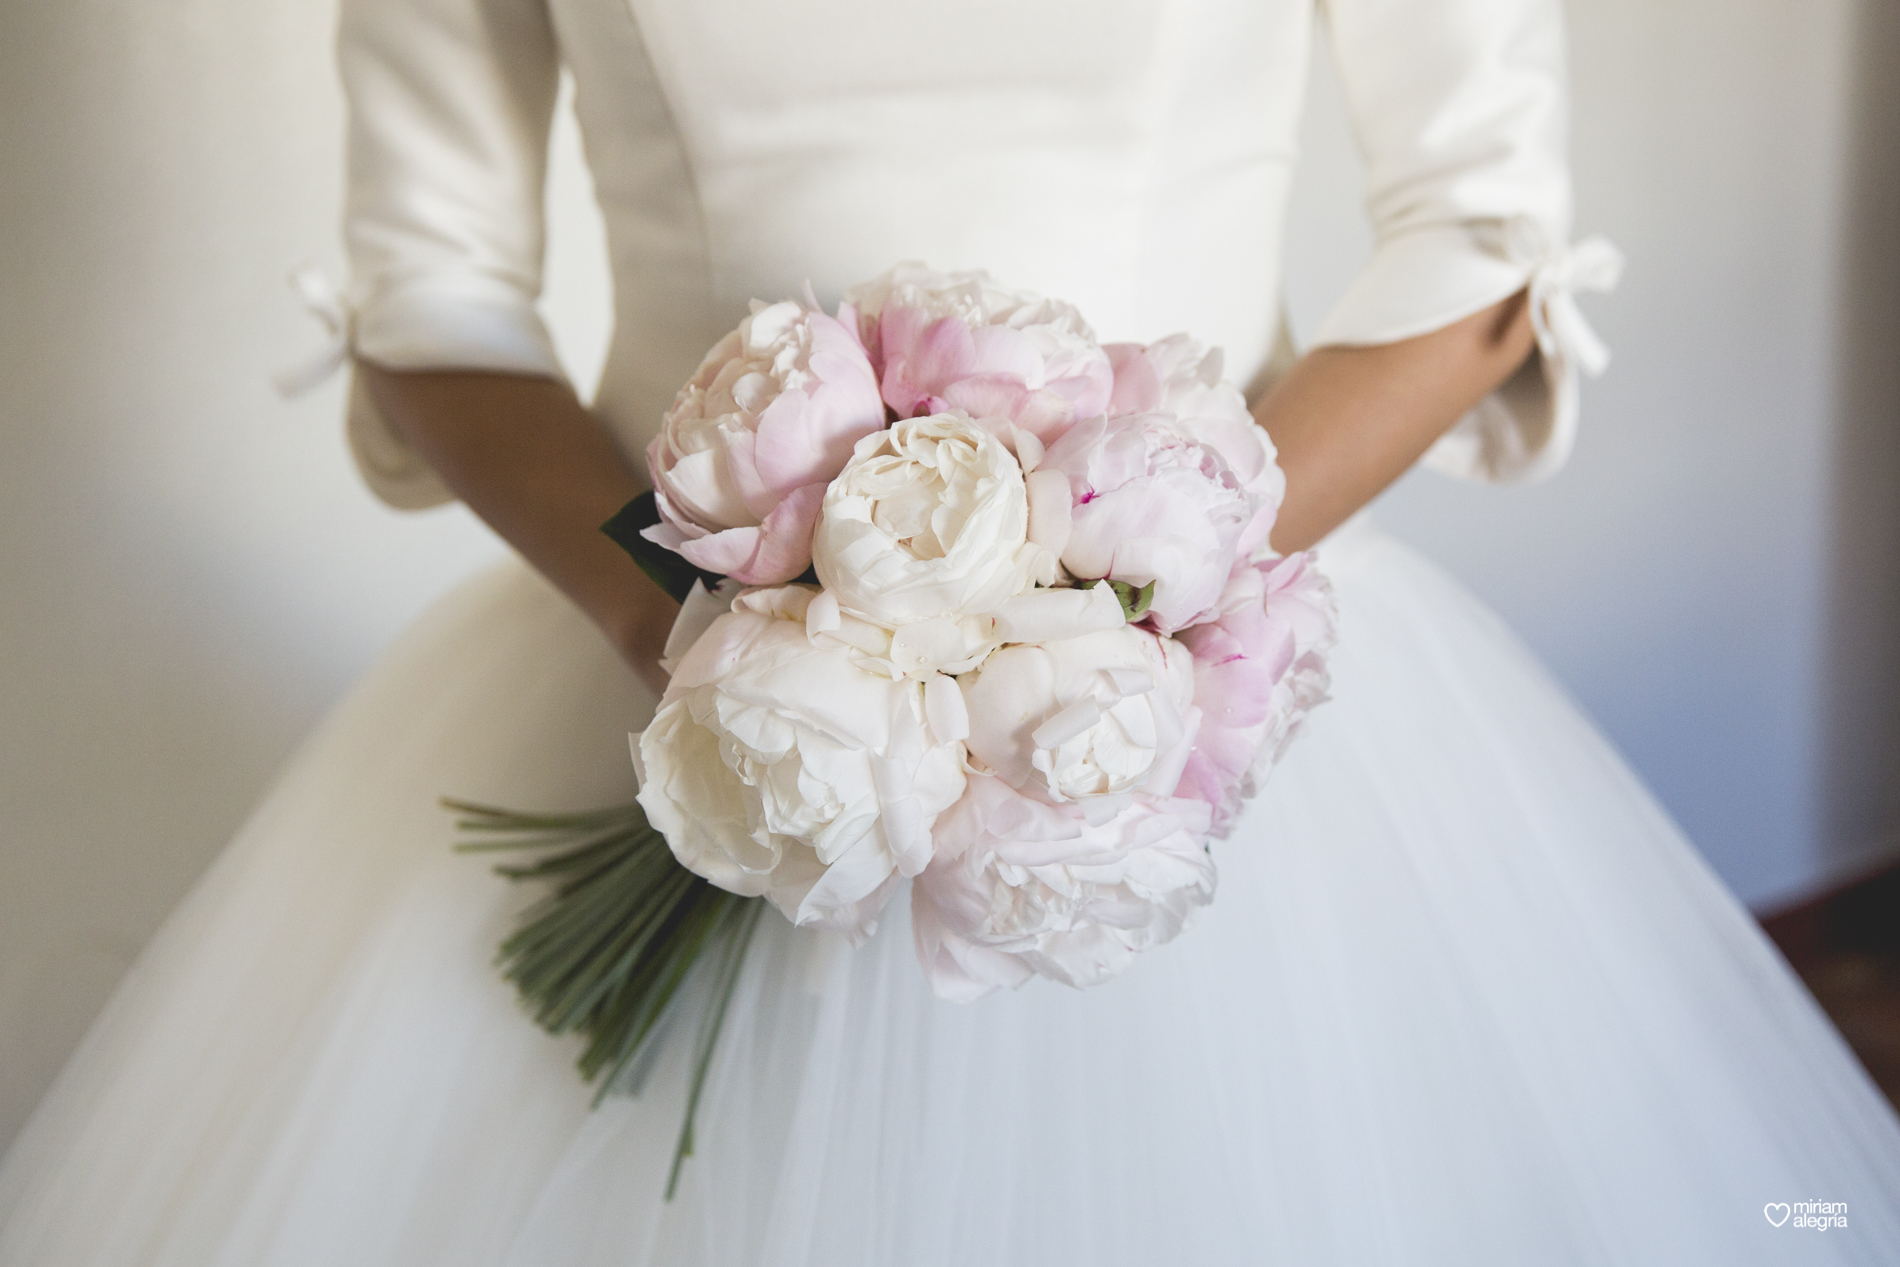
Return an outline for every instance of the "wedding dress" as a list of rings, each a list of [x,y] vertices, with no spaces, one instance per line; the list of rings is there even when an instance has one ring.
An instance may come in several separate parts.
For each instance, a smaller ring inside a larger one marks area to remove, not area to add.
[[[591,1107],[569,1043],[535,1029],[491,966],[493,948],[531,896],[451,848],[441,793],[535,809],[621,803],[634,791],[626,744],[653,704],[575,610],[519,563],[466,582],[407,632],[314,736],[138,962],[0,1169],[0,1261],[9,1267],[455,1264],[970,1265],[1900,1263],[1900,1126],[1809,996],[1628,770],[1506,628],[1430,564],[1360,519],[1320,547],[1341,608],[1333,692],[1217,857],[1220,895],[1193,930],[1096,990],[1039,982],[964,1006],[935,1000],[913,958],[904,900],[861,950],[767,915],[741,978],[676,1200],[661,1196],[684,1101],[691,1000],[642,1096]],[[340,60],[353,107],[349,208],[354,348],[386,364],[560,372],[537,316],[544,140],[560,62],[570,67],[614,262],[619,326],[596,408],[637,455],[677,386],[752,298],[837,293],[904,258],[972,268],[1076,302],[1105,339],[1153,339],[1183,328],[1226,348],[1229,376],[1259,386],[1288,358],[1277,297],[1283,213],[1315,9],[1309,0],[986,0],[916,7],[846,0],[345,0]],[[1530,285],[1543,339],[1540,356],[1437,446],[1428,461],[1457,475],[1518,479],[1561,464],[1576,421],[1576,373],[1601,359],[1571,295],[1604,273],[1605,253],[1568,247],[1561,18],[1547,0],[1324,0],[1320,7],[1367,159],[1378,252],[1319,334],[1323,343],[1376,343],[1432,330]],[[368,480],[392,503],[423,506],[447,494],[356,393],[349,431]],[[1770,1203],[1843,1202],[1848,1226],[1806,1231]]]

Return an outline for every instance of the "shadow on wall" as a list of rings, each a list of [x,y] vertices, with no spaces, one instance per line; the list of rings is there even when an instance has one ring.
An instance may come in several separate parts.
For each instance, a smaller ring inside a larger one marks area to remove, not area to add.
[[[1833,465],[1823,767],[1820,780],[1826,812],[1823,867],[1843,880],[1900,853],[1900,211],[1900,84],[1892,70],[1900,61],[1900,5],[1875,2],[1858,5],[1853,128],[1850,141],[1837,344],[1838,417]]]

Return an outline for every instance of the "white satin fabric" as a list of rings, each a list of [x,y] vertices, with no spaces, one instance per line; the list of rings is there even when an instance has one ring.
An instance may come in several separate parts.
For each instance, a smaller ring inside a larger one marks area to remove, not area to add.
[[[768,917],[741,978],[677,1201],[661,1199],[683,1102],[692,1004],[642,1098],[591,1110],[568,1043],[535,1030],[491,967],[493,948],[531,896],[453,852],[439,794],[548,809],[625,801],[634,789],[624,741],[653,705],[577,613],[518,563],[468,582],[410,631],[324,725],[146,952],[0,1167],[0,1267],[1118,1267],[1123,1264],[1886,1264],[1900,1261],[1900,1125],[1795,978],[1626,769],[1506,629],[1430,565],[1359,520],[1321,546],[1341,607],[1334,693],[1217,854],[1221,892],[1199,925],[1096,991],[1039,982],[965,1006],[935,1000],[913,958],[903,897],[861,951]],[[1241,376],[1263,374],[1284,339],[1276,307],[1280,221],[1312,13],[1296,0],[963,0],[955,5],[630,0],[346,0],[342,55],[352,98],[351,305],[325,303],[342,340],[393,364],[557,371],[536,315],[543,137],[560,54],[572,65],[616,264],[620,328],[599,407],[636,450],[678,382],[751,296],[838,289],[906,256],[975,267],[1078,301],[1111,339],[1191,330],[1226,345]],[[1544,0],[1330,0],[1330,25],[1370,160],[1380,250],[1326,329],[1346,343],[1415,334],[1530,285],[1544,357],[1438,451],[1466,474],[1508,476],[1559,462],[1574,413],[1574,372],[1597,355],[1570,297],[1614,271],[1604,249],[1566,246],[1558,19]],[[369,476],[392,501],[423,504],[442,490],[359,403],[352,420]],[[1819,1234],[1767,1222],[1766,1202],[1847,1202],[1851,1226]]]
[[[1377,252],[1319,332],[1320,343],[1375,344],[1423,333],[1479,310],[1536,280],[1542,356],[1456,428],[1426,461],[1460,476],[1530,478],[1562,464],[1574,434],[1581,325],[1568,294],[1615,278],[1570,267],[1562,24],[1555,0],[1153,0],[963,0],[951,7],[827,0],[791,5],[732,0],[344,0],[341,63],[352,106],[348,226],[357,349],[388,365],[561,373],[535,304],[540,282],[545,142],[560,62],[569,65],[615,269],[616,336],[596,405],[633,454],[642,451],[672,393],[751,299],[793,297],[810,282],[824,301],[908,257],[942,268],[986,267],[1002,280],[1076,302],[1106,340],[1152,340],[1183,329],[1226,349],[1231,376],[1256,386],[1290,358],[1279,301],[1282,228],[1312,37],[1327,28],[1367,162]],[[355,394],[350,432],[369,483],[396,505],[431,505],[449,494]]]

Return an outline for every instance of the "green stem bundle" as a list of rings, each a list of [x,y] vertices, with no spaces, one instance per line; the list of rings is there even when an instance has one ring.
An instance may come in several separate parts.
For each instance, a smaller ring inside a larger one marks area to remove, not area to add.
[[[578,1064],[584,1080],[599,1083],[595,1104],[610,1093],[636,1094],[650,1065],[662,1023],[689,976],[703,960],[711,966],[711,994],[697,1034],[686,1112],[669,1176],[666,1199],[673,1197],[684,1161],[693,1152],[695,1119],[714,1048],[764,901],[728,893],[682,867],[637,803],[575,814],[530,814],[443,797],[442,805],[460,815],[461,852],[545,851],[534,862],[498,865],[496,871],[512,880],[552,882],[554,889],[524,912],[515,931],[501,944],[496,961],[537,1023],[553,1034],[580,1033],[587,1040]]]

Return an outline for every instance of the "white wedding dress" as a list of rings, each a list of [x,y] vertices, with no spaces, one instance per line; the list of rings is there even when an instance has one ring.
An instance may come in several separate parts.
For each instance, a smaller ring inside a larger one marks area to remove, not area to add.
[[[1333,692],[1217,857],[1220,895],[1196,927],[1104,987],[1080,993],[1043,981],[966,1006],[936,1001],[913,958],[905,900],[860,951],[768,916],[746,964],[677,1199],[661,1198],[683,1105],[691,1006],[642,1097],[592,1109],[570,1043],[536,1030],[492,967],[493,948],[531,896],[451,848],[440,793],[535,809],[621,803],[634,791],[625,742],[653,705],[582,618],[525,567],[507,564],[462,586],[410,630],[316,734],[139,961],[0,1169],[0,1264],[13,1267],[709,1264],[826,1267],[1166,1264],[1733,1264],[1900,1262],[1900,1125],[1809,996],[1616,756],[1499,621],[1409,549],[1358,520],[1321,546],[1341,607]],[[345,0],[341,61],[354,108],[349,213],[356,348],[389,364],[559,372],[537,317],[544,138],[560,60],[570,65],[616,268],[619,331],[597,408],[637,454],[675,388],[751,298],[837,292],[905,258],[973,268],[1077,302],[1105,339],[1148,339],[1184,328],[1226,348],[1230,375],[1258,385],[1286,360],[1277,296],[1281,225],[1315,9],[1310,0],[982,0],[914,7],[849,0]],[[1433,329],[1531,284],[1546,337],[1542,356],[1438,445],[1429,461],[1456,474],[1511,479],[1560,465],[1575,423],[1575,373],[1596,354],[1569,296],[1593,271],[1568,242],[1560,17],[1546,0],[1323,0],[1326,23],[1368,160],[1378,254],[1322,330],[1323,342],[1376,343]],[[357,394],[350,433],[368,478],[391,501],[420,506],[445,494]],[[1818,1232],[1765,1218],[1765,1203],[1845,1202],[1849,1226]]]

